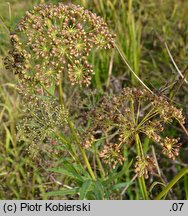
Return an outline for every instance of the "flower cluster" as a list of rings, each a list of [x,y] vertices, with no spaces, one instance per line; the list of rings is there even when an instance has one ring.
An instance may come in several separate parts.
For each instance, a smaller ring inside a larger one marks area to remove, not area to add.
[[[164,128],[159,120],[155,120],[151,121],[149,119],[149,121],[145,123],[146,124],[142,127],[141,131],[147,135],[150,139],[158,143],[160,142],[161,138],[162,137],[158,134],[164,130]]]
[[[42,152],[44,153],[53,151],[55,143],[58,143],[59,134],[63,131],[65,131],[67,127],[67,118],[68,114],[66,110],[61,106],[57,102],[54,98],[47,97],[42,100],[35,100],[34,104],[32,100],[25,105],[24,110],[25,115],[23,119],[19,122],[17,128],[19,136],[19,141],[23,141],[27,144],[28,143],[30,155],[32,154],[32,158]]]
[[[99,156],[103,159],[104,163],[111,165],[112,165],[113,170],[119,162],[120,165],[122,165],[125,160],[125,159],[121,154],[120,149],[118,145],[113,143],[111,143],[109,144],[104,146],[104,149],[100,152]]]
[[[185,122],[185,119],[183,115],[182,114],[182,110],[180,109],[178,109],[169,103],[164,97],[155,95],[153,97],[153,102],[152,102],[154,107],[160,111],[160,116],[163,121],[167,123],[172,121],[173,117],[174,118],[182,124],[186,123]]]
[[[116,95],[103,97],[95,109],[90,111],[88,115],[90,119],[91,125],[85,134],[86,139],[82,144],[87,143],[87,148],[93,144],[97,139],[104,140],[103,145],[103,149],[101,150],[101,154],[105,160],[109,158],[118,161],[117,157],[122,158],[124,144],[127,147],[135,143],[136,135],[145,135],[151,140],[161,145],[162,149],[162,153],[172,159],[178,156],[180,144],[179,144],[177,139],[173,138],[163,138],[162,133],[165,128],[166,124],[175,119],[184,125],[184,117],[182,113],[182,110],[178,109],[169,103],[165,97],[152,94],[145,90],[140,90],[136,88],[124,88],[121,93]],[[144,162],[140,161],[148,168],[145,163],[150,159],[146,157]],[[92,142],[86,138],[91,136],[93,137]],[[139,164],[135,168],[140,169]],[[144,175],[149,174],[144,171]],[[111,143],[110,146],[105,143]]]
[[[143,176],[147,179],[149,177],[149,173],[154,173],[154,172],[156,169],[156,165],[155,160],[151,157],[147,155],[147,156],[143,158],[139,157],[136,158],[135,169],[135,173],[137,173],[139,177]]]
[[[161,141],[161,146],[163,147],[163,151],[162,149],[163,154],[168,156],[169,158],[174,160],[176,156],[180,155],[179,154],[179,148],[181,145],[181,143],[179,143],[179,138],[175,139],[176,138],[172,138],[166,137],[162,143]]]
[[[69,4],[58,3],[57,5],[47,4],[42,4],[27,12],[24,17],[17,26],[17,28],[10,38],[12,46],[12,49],[6,59],[5,64],[17,74],[21,80],[37,84],[40,83],[48,87],[58,82],[62,72],[66,78],[65,72],[68,72],[68,76],[71,84],[89,85],[90,83],[93,72],[92,66],[88,62],[87,57],[93,48],[109,49],[114,47],[114,35],[109,32],[107,25],[102,18],[80,6]]]

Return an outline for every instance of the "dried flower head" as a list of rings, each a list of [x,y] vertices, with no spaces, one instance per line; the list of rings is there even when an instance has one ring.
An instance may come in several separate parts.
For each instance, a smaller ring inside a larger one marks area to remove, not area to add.
[[[115,168],[117,164],[121,164],[122,165],[125,160],[125,159],[120,152],[122,151],[120,150],[122,150],[120,146],[116,144],[111,143],[106,145],[105,145],[103,150],[100,152],[99,156],[103,159],[104,163],[112,165],[113,170]]]
[[[168,157],[173,160],[175,159],[175,157],[179,155],[179,149],[181,145],[181,143],[179,143],[179,138],[175,139],[176,138],[171,138],[167,137],[162,141],[164,142],[161,142],[162,149],[162,153]]]
[[[142,129],[143,134],[144,133],[152,140],[159,143],[161,139],[161,136],[158,134],[161,133],[164,129],[164,128],[159,120],[154,120],[152,121],[148,120],[150,121],[146,122]]]
[[[156,165],[155,160],[151,157],[147,155],[146,157],[142,158],[137,156],[136,160],[137,160],[135,164],[135,173],[137,173],[139,177],[143,176],[147,179],[149,177],[149,173],[153,173],[156,169]]]
[[[82,146],[86,149],[88,149],[90,146],[91,148],[91,146],[95,140],[94,136],[91,134],[92,135],[88,134],[86,139],[83,138]]]
[[[41,83],[47,87],[59,82],[60,75],[68,70],[68,76],[72,84],[89,85],[90,83],[93,72],[92,67],[87,61],[87,57],[93,48],[108,49],[114,47],[114,36],[109,31],[106,24],[102,18],[80,6],[69,4],[58,3],[57,5],[47,4],[43,4],[34,7],[34,9],[26,12],[24,18],[19,23],[16,30],[10,37],[12,48],[7,57],[5,63],[7,67],[12,69],[15,73],[19,75],[20,80],[31,82],[36,84]]]
[[[183,124],[185,123],[185,119],[183,115],[182,114],[182,109],[178,109],[172,105],[167,101],[165,97],[160,96],[156,95],[153,95],[153,100],[152,102],[154,107],[160,112],[160,116],[163,121],[169,123],[167,122],[171,122],[174,118],[178,121]]]
[[[183,124],[184,122],[184,117],[182,113],[182,110],[178,109],[169,103],[166,98],[156,95],[151,94],[145,90],[140,90],[136,88],[124,88],[121,93],[116,95],[110,96],[105,96],[101,99],[96,107],[88,113],[91,124],[88,130],[86,130],[85,135],[86,139],[85,142],[87,142],[87,134],[92,134],[97,141],[96,131],[100,132],[100,139],[104,140],[103,145],[104,143],[103,149],[102,156],[107,159],[111,157],[107,155],[112,155],[112,152],[116,152],[119,158],[123,157],[122,145],[126,145],[128,147],[134,145],[136,139],[136,135],[143,137],[143,135],[147,136],[150,140],[160,144],[163,148],[162,152],[170,158],[174,159],[174,157],[178,155],[179,150],[179,145],[175,139],[164,138],[162,133],[165,128],[166,124],[170,122],[175,119]],[[121,148],[114,150],[115,146],[121,146]],[[109,142],[112,145],[105,144]]]

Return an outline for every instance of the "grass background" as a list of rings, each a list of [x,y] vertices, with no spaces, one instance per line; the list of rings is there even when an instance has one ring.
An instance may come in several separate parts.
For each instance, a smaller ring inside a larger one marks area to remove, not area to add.
[[[153,91],[157,91],[162,87],[178,79],[178,74],[171,62],[165,46],[165,42],[167,43],[175,60],[181,71],[184,71],[188,64],[188,4],[187,0],[99,0],[73,0],[72,3],[79,4],[103,17],[108,24],[112,32],[116,33],[117,37],[116,42],[120,46],[132,68],[136,73]],[[2,58],[7,54],[9,47],[9,33],[13,31],[15,26],[25,11],[42,2],[69,2],[54,0],[47,1],[31,0],[1,0],[0,5],[0,111],[0,199],[43,199],[47,198],[45,191],[58,190],[61,186],[51,173],[47,171],[44,167],[32,160],[26,150],[27,146],[17,142],[16,124],[23,114],[18,95],[15,89],[16,79],[14,75],[4,69]],[[91,60],[94,66],[96,74],[93,78],[92,89],[96,89],[100,92],[113,90],[118,92],[122,87],[129,86],[140,86],[138,82],[132,75],[124,64],[116,51],[106,53],[102,52],[96,55],[94,52]],[[188,149],[187,138],[180,129],[177,133],[174,126],[169,128],[168,134],[179,135],[183,144],[183,149],[180,156],[179,163],[167,164],[165,168],[167,181],[170,181],[173,176],[184,166],[188,163]],[[177,106],[183,108],[186,119],[188,115],[187,86],[183,84],[180,89],[173,89],[176,94],[174,99]],[[172,197],[175,199],[188,199],[188,178],[186,175],[176,186]],[[134,192],[129,189],[124,199],[139,199],[139,191]],[[130,181],[129,170],[126,170],[126,177],[124,181]],[[69,179],[64,179],[64,185],[69,185]]]

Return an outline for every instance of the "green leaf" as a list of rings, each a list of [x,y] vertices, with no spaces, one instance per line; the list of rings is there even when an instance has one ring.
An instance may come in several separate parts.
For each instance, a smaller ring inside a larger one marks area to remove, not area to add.
[[[113,186],[112,189],[113,190],[115,190],[123,188],[130,184],[130,182],[122,182],[120,183],[119,183]]]
[[[125,174],[126,170],[129,165],[125,164],[124,165],[121,171],[119,172],[118,172],[115,170],[113,170],[113,172],[109,174],[108,179],[107,179],[102,183],[105,185],[107,185],[119,178],[120,178]]]
[[[168,184],[155,198],[155,200],[161,200],[166,194],[167,196],[167,194],[174,185],[184,176],[188,174],[188,166],[187,166],[182,169],[181,170]]]
[[[103,200],[104,194],[104,189],[102,183],[100,181],[96,181],[94,185],[94,192],[97,200]]]
[[[79,188],[75,188],[73,189],[67,189],[55,191],[45,193],[45,195],[49,196],[47,197],[52,196],[60,196],[73,195],[77,194],[79,192]]]
[[[93,184],[93,181],[89,179],[90,180],[85,181],[80,189],[80,198],[78,199],[83,200],[86,196],[87,194],[90,189],[92,184]]]
[[[73,164],[72,161],[68,161],[68,160],[63,158],[63,159],[58,160],[63,164],[64,168],[73,172],[73,173],[77,173],[78,175],[82,176],[82,180],[86,180],[91,178],[91,177],[87,171],[82,165],[74,163],[76,164]]]
[[[84,167],[82,165],[78,164],[74,164],[74,167],[77,171],[83,175],[83,178],[84,180],[91,179],[91,177],[86,169],[84,169]]]
[[[82,175],[81,177],[78,173],[71,171],[73,170],[69,170],[62,168],[52,168],[48,170],[65,175],[70,177],[74,179],[76,179],[80,181],[83,181]]]
[[[13,140],[11,134],[9,130],[5,124],[3,124],[4,128],[6,132],[6,138],[5,147],[8,152],[10,149],[10,145],[12,141],[13,144]]]
[[[52,84],[47,90],[51,93],[49,94],[54,95],[55,89],[55,81],[53,79]]]

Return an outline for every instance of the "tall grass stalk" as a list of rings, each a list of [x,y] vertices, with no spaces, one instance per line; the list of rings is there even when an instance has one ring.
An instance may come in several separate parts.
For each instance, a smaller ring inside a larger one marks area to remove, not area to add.
[[[170,181],[170,182],[155,198],[155,200],[159,200],[163,198],[176,183],[184,176],[188,174],[188,166],[184,168]]]

